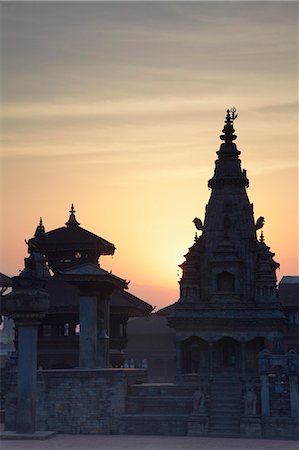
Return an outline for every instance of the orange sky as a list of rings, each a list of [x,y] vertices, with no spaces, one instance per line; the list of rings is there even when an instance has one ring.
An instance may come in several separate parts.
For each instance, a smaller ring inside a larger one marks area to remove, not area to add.
[[[1,271],[9,275],[17,274],[27,250],[24,239],[31,238],[41,215],[47,230],[62,226],[68,218],[68,211],[73,201],[80,225],[114,243],[117,248],[114,257],[102,257],[101,266],[130,281],[130,291],[159,308],[178,298],[178,266],[193,241],[195,229],[192,221],[195,216],[204,218],[204,209],[209,197],[207,181],[212,176],[226,109],[235,105],[240,113],[235,125],[242,162],[250,181],[249,196],[254,205],[255,217],[265,216],[264,235],[281,266],[278,276],[298,274],[298,143],[297,2],[189,2],[128,3],[124,2],[2,3],[2,99],[3,103]]]

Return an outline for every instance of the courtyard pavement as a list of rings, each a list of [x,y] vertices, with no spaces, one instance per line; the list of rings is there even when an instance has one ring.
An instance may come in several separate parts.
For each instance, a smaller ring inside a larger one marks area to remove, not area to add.
[[[0,449],[3,450],[299,450],[299,441],[281,440],[241,439],[235,438],[186,437],[154,436],[123,436],[89,435],[64,435],[60,434],[51,439],[43,440],[22,440],[4,441],[0,442]]]

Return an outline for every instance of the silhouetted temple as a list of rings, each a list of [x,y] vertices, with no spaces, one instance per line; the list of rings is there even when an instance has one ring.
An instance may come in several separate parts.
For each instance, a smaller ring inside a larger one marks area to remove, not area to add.
[[[237,112],[233,109],[227,113],[214,173],[208,183],[211,193],[204,219],[195,218],[194,223],[198,231],[181,267],[183,272],[180,282],[180,297],[176,303],[159,312],[166,317],[171,328],[165,332],[165,318],[156,314],[144,319],[152,310],[151,306],[126,292],[127,282],[102,268],[98,261],[101,256],[114,254],[113,244],[80,227],[73,206],[66,226],[46,233],[41,221],[35,235],[28,243],[30,256],[25,259],[25,267],[19,276],[12,278],[12,292],[1,297],[2,313],[14,320],[17,334],[17,351],[5,369],[5,432],[34,433],[36,429],[46,432],[76,433],[262,437],[269,438],[295,438],[299,436],[299,421],[298,385],[299,367],[298,342],[295,329],[299,320],[297,301],[292,297],[298,290],[298,277],[285,278],[281,283],[280,291],[285,311],[277,298],[276,273],[278,267],[262,233],[257,238],[257,231],[263,227],[264,217],[254,220],[253,209],[245,192],[249,184],[245,170],[241,170],[240,153],[235,143],[234,122]],[[164,377],[168,377],[176,359],[176,373],[173,382],[148,383],[148,372],[143,367],[116,367],[123,363],[123,350],[126,345],[126,323],[131,316],[144,317],[133,325],[130,349],[140,359],[146,356],[144,347],[149,346],[150,375],[161,381],[158,371],[162,368]],[[44,369],[36,371],[37,362]]]
[[[263,235],[257,240],[256,231],[264,225],[262,216],[255,223],[253,213],[253,206],[249,201],[246,190],[249,184],[245,170],[241,170],[240,153],[235,143],[233,123],[235,117],[234,112],[227,111],[224,129],[220,138],[223,142],[220,147],[213,177],[209,180],[208,185],[211,190],[211,196],[206,208],[205,220],[194,219],[195,226],[201,233],[185,256],[185,261],[181,266],[183,273],[180,283],[180,297],[169,320],[176,332],[177,368],[179,373],[199,373],[203,374],[236,373],[257,373],[257,355],[263,348],[278,349],[282,342],[282,333],[285,317],[277,300],[275,271],[279,265],[273,259],[274,255],[264,241]]]
[[[46,316],[40,322],[38,340],[38,363],[41,368],[66,368],[79,367],[80,311],[80,297],[88,295],[97,298],[94,302],[94,315],[96,334],[96,356],[93,365],[97,367],[121,366],[124,362],[123,351],[126,346],[127,340],[126,331],[128,318],[149,315],[152,309],[150,305],[126,291],[128,283],[124,280],[103,269],[100,265],[100,257],[107,255],[113,255],[116,247],[106,240],[81,227],[75,216],[75,211],[72,204],[69,218],[64,227],[46,232],[41,219],[34,236],[28,242],[28,250],[31,255],[33,251],[40,251],[44,256],[49,268],[55,275],[47,277],[46,287],[49,294],[50,306]],[[82,362],[85,356],[81,354]]]

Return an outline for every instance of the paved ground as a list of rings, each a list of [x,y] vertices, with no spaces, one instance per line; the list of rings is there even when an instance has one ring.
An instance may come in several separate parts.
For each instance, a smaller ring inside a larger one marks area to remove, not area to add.
[[[93,435],[58,435],[51,439],[39,441],[34,440],[8,441],[4,441],[0,442],[0,449],[3,450],[299,450],[299,442],[295,441],[248,439],[226,438],[186,437],[152,436],[115,436]]]

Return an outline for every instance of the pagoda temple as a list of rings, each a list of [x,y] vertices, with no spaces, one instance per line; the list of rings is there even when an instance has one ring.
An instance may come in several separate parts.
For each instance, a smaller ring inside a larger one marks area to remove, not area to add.
[[[103,269],[99,261],[102,256],[114,254],[115,250],[114,244],[81,227],[76,218],[74,206],[72,204],[69,218],[65,226],[46,232],[41,218],[33,237],[28,242],[28,249],[29,255],[37,251],[43,254],[49,268],[53,272],[54,276],[48,276],[46,284],[50,299],[50,308],[39,326],[38,345],[38,365],[43,368],[68,368],[89,366],[96,367],[120,367],[124,362],[124,356],[123,351],[127,343],[127,322],[130,317],[148,316],[152,310],[151,306],[127,291],[128,287],[128,282]],[[88,334],[93,324],[93,331],[94,337],[86,336],[87,342],[94,341],[95,352],[91,360],[85,361],[91,346],[87,344],[87,349],[81,345],[81,357],[79,349],[82,338],[82,324],[84,328],[84,316],[89,311],[87,322]]]

